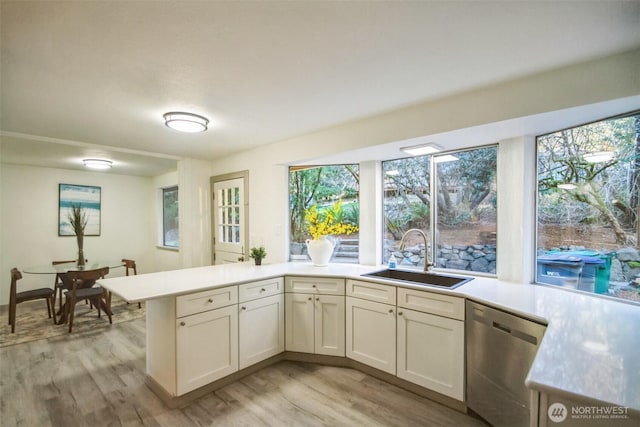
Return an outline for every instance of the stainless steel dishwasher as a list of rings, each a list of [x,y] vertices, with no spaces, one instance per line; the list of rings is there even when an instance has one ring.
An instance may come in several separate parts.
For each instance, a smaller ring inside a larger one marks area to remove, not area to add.
[[[466,328],[467,406],[495,427],[506,426],[529,426],[530,393],[524,383],[545,330],[545,326],[481,304],[466,301]]]

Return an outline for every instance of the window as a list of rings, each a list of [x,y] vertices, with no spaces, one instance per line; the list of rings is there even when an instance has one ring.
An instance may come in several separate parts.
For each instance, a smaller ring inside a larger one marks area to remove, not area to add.
[[[162,189],[162,207],[163,223],[162,232],[162,246],[179,248],[179,219],[178,186],[173,187],[165,188]]]
[[[537,243],[536,282],[639,301],[640,295],[635,281],[640,275],[640,254],[637,249],[640,231],[638,219],[640,194],[640,112],[633,113],[543,135],[537,138],[538,195],[537,208]]]
[[[291,167],[289,173],[290,253],[290,260],[309,260],[305,242],[311,237],[305,219],[305,211],[315,205],[319,214],[332,207],[337,200],[342,201],[337,220],[343,223],[359,226],[359,165],[355,164],[347,165],[317,166],[301,166]],[[357,232],[349,235],[330,236],[336,243],[330,262],[359,263],[359,241]]]
[[[423,267],[427,255],[435,267],[456,270],[463,270],[496,274],[497,200],[496,170],[497,164],[497,147],[492,146],[431,156],[421,156],[383,162],[384,186],[384,231],[383,260],[385,264],[393,253],[400,266]],[[427,248],[419,232],[407,232],[412,229],[418,229],[428,237]],[[406,233],[405,244],[401,250],[400,242]],[[435,248],[431,247],[432,241],[436,242]]]
[[[496,274],[497,203],[497,183],[496,179],[497,161],[497,147],[493,146],[437,156],[433,158],[436,173],[435,178],[437,194],[436,205],[436,267],[468,271]]]

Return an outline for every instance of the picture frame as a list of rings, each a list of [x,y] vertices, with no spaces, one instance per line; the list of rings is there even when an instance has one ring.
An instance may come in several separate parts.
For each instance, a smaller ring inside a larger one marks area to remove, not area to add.
[[[85,230],[84,236],[100,236],[101,230],[101,187],[97,186],[93,186],[59,183],[59,197],[58,236],[76,236],[70,224],[68,217],[70,210],[73,205],[79,205],[86,210],[88,220]]]

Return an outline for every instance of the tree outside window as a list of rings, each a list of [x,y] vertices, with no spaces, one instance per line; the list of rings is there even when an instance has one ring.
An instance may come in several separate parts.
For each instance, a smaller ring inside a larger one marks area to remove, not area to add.
[[[387,262],[392,253],[402,267],[424,267],[426,253],[435,267],[456,270],[464,270],[495,274],[496,268],[496,202],[497,198],[496,179],[497,147],[493,146],[464,151],[450,152],[442,155],[414,157],[383,162],[384,186],[384,216],[385,226],[383,263]],[[431,238],[426,249],[419,233],[410,233],[406,236],[404,249],[400,251],[400,239],[411,228],[417,228]]]
[[[179,247],[179,214],[178,191],[178,187],[162,188],[163,223],[163,246],[172,247]]]
[[[305,219],[305,211],[315,205],[320,215],[327,209],[332,208],[336,201],[341,200],[341,207],[337,219],[341,222],[357,226],[359,222],[359,165],[355,164],[348,165],[314,166],[299,166],[290,168],[289,179],[290,246],[290,259],[295,260],[308,260],[305,241],[311,237]],[[330,236],[337,241],[331,262],[346,262],[357,263],[359,251],[358,241],[358,233],[345,236]]]
[[[637,249],[640,231],[638,222],[640,193],[640,113],[630,114],[552,133],[537,137],[538,165],[537,246],[537,282],[572,287],[582,290],[640,301],[636,280],[640,272],[640,255]],[[578,274],[577,280],[566,280],[572,272]],[[562,258],[572,256],[580,259]]]

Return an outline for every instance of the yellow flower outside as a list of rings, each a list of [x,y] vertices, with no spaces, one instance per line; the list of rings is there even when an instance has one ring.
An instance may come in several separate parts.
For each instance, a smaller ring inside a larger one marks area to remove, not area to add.
[[[324,215],[319,215],[316,204],[305,211],[305,221],[307,222],[310,234],[311,234],[315,240],[322,236],[331,235],[337,235],[344,234],[348,235],[358,231],[358,226],[337,222],[336,218],[341,208],[341,200],[339,200],[332,206],[334,207],[325,210]]]

